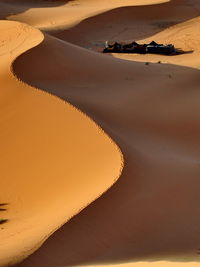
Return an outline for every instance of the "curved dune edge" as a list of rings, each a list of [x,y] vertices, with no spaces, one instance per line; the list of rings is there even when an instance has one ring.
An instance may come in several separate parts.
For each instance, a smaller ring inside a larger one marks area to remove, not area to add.
[[[144,262],[132,263],[118,264],[100,265],[86,265],[88,266],[83,265],[82,267],[106,267],[104,266],[113,267],[197,267],[199,266],[199,262],[188,262],[190,263],[182,262],[173,262],[161,261],[159,262]]]
[[[199,185],[199,169],[197,164],[200,153],[197,147],[199,130],[198,123],[199,105],[196,101],[198,92],[199,71],[178,66],[152,64],[147,67],[140,63],[122,61],[96,54],[49,36],[43,44],[25,55],[21,60],[21,71],[35,55],[35,62],[31,65],[32,75],[22,72],[24,80],[39,87],[54,93],[76,105],[96,118],[98,122],[102,121],[115,136],[126,157],[126,164],[123,178],[107,193],[105,198],[101,198],[90,206],[50,238],[41,249],[19,266],[30,266],[34,264],[42,267],[46,264],[50,266],[76,266],[71,263],[74,253],[78,259],[82,250],[90,255],[85,259],[82,252],[83,264],[94,255],[99,256],[101,261],[105,253],[112,259],[112,253],[118,255],[131,251],[130,241],[134,242],[135,246],[132,252],[137,258],[137,247],[140,254],[146,248],[156,247],[158,251],[166,245],[166,249],[170,250],[172,245],[181,254],[180,259],[184,261],[186,252],[190,256],[189,260],[198,260],[197,252],[199,247],[198,232],[198,206],[199,192],[195,190]],[[197,265],[197,263],[172,262],[130,263],[129,266],[157,266],[188,266]],[[51,79],[54,68],[52,62],[55,54],[60,62],[59,78]],[[43,60],[48,67],[49,72],[38,72],[34,65]],[[78,70],[80,81],[77,77],[77,73],[71,74],[71,80],[65,79],[71,67]],[[124,118],[118,113],[119,107],[125,108],[129,106],[133,108],[130,113],[123,108]],[[96,78],[96,90],[88,86],[91,81],[91,77],[95,77],[92,84]],[[119,208],[119,212],[110,210],[114,202]],[[95,238],[87,237],[88,229],[95,233]],[[62,57],[53,53],[59,46]],[[86,62],[80,59],[89,60],[88,68],[79,62]],[[63,65],[64,54],[68,60],[67,64]],[[71,229],[72,231],[70,241],[66,240]],[[130,224],[119,219],[127,217]],[[173,73],[173,79],[169,80],[168,73]],[[82,91],[85,99],[78,98]],[[69,254],[68,259],[65,255],[63,247]],[[90,248],[85,250],[85,240]],[[96,243],[98,243],[95,250],[90,253]],[[109,220],[116,222],[111,227]],[[61,86],[56,90],[52,89],[57,85]],[[108,89],[111,96],[109,100],[107,94]],[[102,224],[104,226],[103,231],[99,230]],[[46,255],[53,253],[52,258]],[[129,241],[129,235],[134,237]],[[189,239],[192,245],[187,245]],[[62,260],[57,259],[62,254]],[[178,116],[173,116],[175,111]],[[99,91],[98,100],[96,96]],[[101,66],[106,66],[105,70]],[[105,263],[107,259],[103,259]]]
[[[101,13],[112,9],[118,7],[126,6],[130,6],[155,5],[171,1],[169,0],[123,0],[125,1],[117,0],[112,0],[108,1],[104,0],[91,0],[71,1],[63,0],[58,2],[57,7],[54,0],[54,5],[50,6],[44,4],[38,8],[38,5],[31,3],[24,3],[18,2],[14,0],[10,0],[9,3],[2,3],[4,9],[9,9],[11,14],[8,13],[5,17],[10,20],[16,20],[25,23],[43,30],[55,30],[59,28],[66,28],[71,27],[77,24],[82,20],[87,18]]]
[[[181,263],[162,262],[158,263],[154,262],[150,263],[148,262],[144,263],[135,263],[119,265],[112,265],[115,266],[150,266],[159,266],[159,265],[163,267],[164,266],[191,266],[199,264],[200,263],[185,263],[181,262]],[[38,252],[42,251],[41,254],[36,252],[35,257],[35,262],[34,259],[34,255],[29,258],[28,261],[29,259],[31,260],[23,263],[22,266],[33,266],[34,263],[36,264],[34,266],[42,266],[42,267],[48,262],[44,260],[45,257],[43,258],[45,251],[45,246],[38,251]],[[191,160],[190,165],[191,163],[191,170],[187,173],[193,174],[194,172],[193,173],[194,168],[196,168],[194,160],[198,160],[198,157],[192,153],[189,155],[191,155],[190,159],[188,158],[188,162],[186,159],[187,159],[187,157],[184,158],[184,155],[185,154],[185,156],[188,156],[188,151],[185,153],[177,154],[180,156],[183,155],[182,160],[184,160],[185,159],[186,161],[186,164],[188,164],[189,160],[190,160]],[[193,253],[196,253],[197,246],[199,246],[197,242],[196,243],[192,248],[191,255],[193,251]],[[189,185],[185,184],[185,187],[179,187],[179,189],[184,190],[187,192],[188,192],[187,188],[192,182],[190,181]],[[72,225],[78,221],[79,227],[80,225],[82,226],[80,217],[78,216],[79,219],[75,220],[75,222],[72,222]],[[168,120],[169,126],[171,125],[173,127],[176,125],[176,121],[174,121],[174,125],[171,117],[171,124],[170,124]],[[197,75],[194,76],[196,77],[193,77],[192,73],[190,73],[190,77],[191,81],[195,78],[195,80],[197,79]],[[89,209],[90,211],[88,215],[86,211],[86,215],[90,217],[86,217],[89,221],[91,217],[90,216],[91,209]],[[164,190],[164,195],[162,191],[163,199],[164,200],[166,199],[165,191]],[[195,87],[193,83],[192,89],[193,88],[192,92],[193,91],[199,86],[197,86]],[[107,209],[106,209],[105,213],[108,217],[109,220],[110,218],[108,212],[107,214]],[[192,205],[191,205],[193,214],[189,214],[191,215],[189,216],[193,216],[194,213],[193,213],[194,209]],[[164,143],[161,142],[161,143],[165,149],[168,150],[168,147],[166,147],[165,148]],[[50,254],[52,251],[53,250],[48,250],[48,244],[46,252],[47,250]],[[187,125],[190,126],[191,125],[189,121],[187,119]],[[191,224],[190,227],[185,227],[185,229],[192,229]],[[179,120],[179,124],[178,129],[180,125],[180,127],[181,129],[181,120]],[[55,244],[56,244],[56,235],[55,233],[54,243]],[[186,91],[186,87],[184,87],[184,89],[182,93],[184,94],[184,91]],[[98,208],[98,204],[95,208],[97,208],[97,213],[99,212]],[[170,129],[167,129],[165,128],[166,133],[169,130],[170,133]],[[164,202],[165,207],[169,208],[169,206],[167,206],[165,202]],[[157,220],[155,225],[158,226],[159,224]],[[155,229],[155,234],[160,229]],[[62,248],[61,247],[57,247],[58,251]],[[182,138],[184,138],[183,134],[179,136]],[[189,150],[192,152],[192,148],[190,146]],[[186,201],[185,204],[185,206],[188,203],[191,203]],[[177,203],[176,202],[172,204],[176,206]],[[175,146],[175,151],[180,152],[178,149],[177,151]],[[94,230],[98,230],[94,227],[93,232],[95,232]],[[137,181],[137,172],[136,175],[134,178],[136,178]],[[114,195],[109,195],[111,196],[110,200],[112,200],[112,196]],[[65,226],[67,229],[68,224],[66,224]],[[198,129],[194,128],[197,132],[198,132]],[[166,140],[170,141],[170,137]],[[168,164],[169,162],[169,157],[167,160]],[[137,163],[140,163],[139,159],[138,161],[137,159]],[[167,210],[166,213],[170,213],[169,214],[171,213]],[[196,236],[198,232],[198,230],[197,229],[196,232]],[[186,128],[182,127],[183,131]],[[176,154],[177,153],[173,154],[176,158]],[[152,196],[156,198],[156,195],[154,195]],[[148,215],[147,217],[144,216],[145,219],[147,219]],[[189,239],[191,237],[190,233],[189,235]],[[178,101],[180,100],[176,98],[177,102]],[[138,147],[138,151],[141,152],[141,149],[140,151]],[[170,200],[171,198],[173,199],[170,194]],[[179,223],[182,223],[180,219],[179,222]],[[186,82],[186,79],[184,79],[184,82]],[[171,131],[171,134],[173,134],[173,131]],[[169,230],[167,228],[163,230]],[[128,233],[129,233],[128,229],[126,229]],[[83,236],[79,236],[80,239]],[[186,242],[188,242],[188,239],[186,239]],[[186,76],[187,72],[187,70],[185,73]],[[144,163],[143,166],[141,163],[142,167],[144,167]],[[104,202],[104,206],[106,203],[107,202]],[[149,230],[148,227],[145,229]],[[188,142],[190,141],[188,137]],[[141,146],[143,145],[141,141]],[[147,205],[146,209],[148,207],[148,203]],[[140,218],[136,216],[134,216],[137,218]],[[134,226],[134,221],[133,223],[133,228]],[[199,142],[196,139],[197,143]],[[167,155],[167,151],[166,152],[166,157]],[[195,180],[192,181],[195,183]],[[195,195],[198,197],[198,194]],[[140,216],[139,210],[138,213]],[[183,210],[184,214],[186,213]],[[167,233],[170,235],[170,232]],[[53,265],[56,266],[60,266],[58,265]],[[151,68],[155,68],[153,67],[151,66]],[[156,93],[159,93],[160,89],[159,91]],[[177,178],[175,177],[171,176],[174,178]],[[174,194],[174,198],[176,197]],[[112,214],[111,212],[111,216],[112,218]],[[98,222],[98,218],[97,216],[97,220]],[[180,224],[180,228],[182,225]],[[118,226],[118,230],[120,229]],[[61,230],[61,234],[63,233]],[[147,234],[149,233],[147,230]],[[162,238],[162,234],[161,232],[161,236]],[[54,257],[55,259],[55,255],[56,255],[55,253]],[[156,76],[151,75],[154,77]],[[194,117],[197,119],[199,118]],[[185,118],[181,118],[184,119],[185,121]],[[137,66],[139,66],[138,63]],[[129,65],[130,67],[132,66],[130,65]],[[178,74],[178,72],[175,73]],[[178,93],[177,90],[176,93]],[[156,97],[156,96],[157,95],[153,96]],[[165,136],[166,138],[168,137],[166,136]],[[174,145],[172,144],[171,144],[172,146]],[[197,151],[196,151],[197,153],[199,152]],[[182,158],[180,157],[179,157],[180,159]],[[186,180],[185,183],[187,183]],[[167,184],[166,184],[167,186],[169,185]],[[178,189],[177,187],[176,191]],[[104,207],[108,208],[106,206]],[[138,208],[136,207],[135,207],[136,209]],[[129,216],[131,215],[129,214],[128,214]],[[146,220],[147,221],[149,222],[150,221]],[[83,221],[82,221],[83,223],[85,222]],[[67,235],[64,236],[67,237]],[[55,249],[56,245],[54,247]],[[167,71],[167,66],[166,69]],[[181,75],[181,70],[180,73]],[[198,80],[199,82],[199,77]],[[147,91],[146,93],[148,94]],[[180,101],[179,103],[181,104]],[[170,104],[169,106],[171,107]],[[192,123],[194,122],[193,120]],[[189,129],[190,127],[188,127],[188,128]],[[163,168],[165,167],[164,165]],[[191,179],[193,178],[192,176]],[[161,192],[160,190],[159,193]],[[172,209],[174,208],[173,206]],[[84,230],[84,225],[83,228]],[[73,232],[72,235],[73,237]],[[47,242],[48,243],[49,239]],[[184,74],[183,72],[182,74]],[[191,130],[187,130],[189,131]],[[154,139],[153,141],[155,141]],[[153,151],[155,151],[154,149]],[[144,152],[143,150],[142,152]],[[168,156],[170,156],[169,154]],[[197,183],[196,185],[198,185]],[[198,220],[197,222],[199,222]],[[193,226],[195,226],[194,224]],[[38,261],[36,260],[38,259]],[[61,266],[63,266],[62,264]],[[93,264],[92,266],[94,266]],[[103,266],[105,266],[104,264]],[[155,58],[154,59],[155,61]],[[155,75],[155,72],[154,73]],[[166,80],[167,82],[167,79]],[[178,83],[177,84],[178,86]],[[168,105],[167,106],[168,108]],[[173,108],[173,105],[172,106]],[[169,109],[170,111],[170,108]],[[152,162],[151,163],[152,165]],[[130,167],[130,164],[129,165]],[[168,170],[167,171],[168,173]],[[179,170],[178,171],[179,173]],[[179,174],[180,176],[180,173]],[[169,179],[169,176],[168,177]],[[195,192],[195,189],[194,190]],[[149,193],[149,190],[148,191]],[[161,199],[162,201],[162,198]],[[113,202],[114,204],[114,201]],[[194,203],[195,205],[195,202]],[[148,212],[148,209],[147,210]],[[198,226],[197,227],[198,229]],[[76,232],[75,233],[76,235]],[[75,237],[76,239],[76,236]],[[109,237],[108,238],[109,240]],[[37,257],[38,255],[38,258]],[[42,265],[39,265],[40,264]]]
[[[1,34],[0,39],[2,45],[0,49],[1,63],[1,77],[0,81],[1,89],[0,97],[1,105],[0,113],[1,117],[1,153],[0,158],[1,164],[1,179],[0,183],[1,191],[0,203],[4,202],[8,203],[8,210],[2,215],[10,220],[0,228],[0,265],[14,264],[28,256],[44,242],[55,230],[108,189],[120,176],[123,166],[123,156],[118,146],[105,134],[103,130],[88,117],[71,105],[49,94],[40,91],[18,80],[12,72],[11,67],[16,57],[43,41],[43,36],[41,32],[27,25],[18,22],[0,21]]]
[[[103,49],[105,40],[116,41],[129,41],[136,40],[142,43],[147,43],[153,40],[159,43],[173,43],[176,47],[189,52],[188,54],[185,54],[174,57],[146,54],[147,55],[129,54],[112,54],[113,57],[134,61],[149,62],[156,63],[159,61],[170,64],[199,68],[199,40],[198,27],[200,19],[199,14],[199,4],[194,1],[187,2],[187,1],[172,0],[165,3],[154,5],[150,4],[151,0],[146,6],[135,6],[134,4],[130,7],[125,6],[112,9],[97,15],[86,18],[72,28],[49,33],[60,39],[91,50],[100,51]]]

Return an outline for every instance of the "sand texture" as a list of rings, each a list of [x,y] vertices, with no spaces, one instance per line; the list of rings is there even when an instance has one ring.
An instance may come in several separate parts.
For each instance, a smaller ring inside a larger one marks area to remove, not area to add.
[[[200,107],[199,103],[200,95],[199,77],[200,61],[200,0],[173,0],[169,1],[143,0],[113,0],[35,1],[9,0],[0,2],[0,71],[1,152],[1,188],[0,203],[6,202],[7,211],[1,211],[2,217],[10,219],[0,228],[0,265],[23,261],[17,265],[23,267],[70,267],[74,266],[101,267],[109,266],[128,267],[195,267],[199,265],[200,257],[200,214],[199,210],[200,196]],[[172,43],[187,53],[175,56],[124,54],[100,54],[106,40],[149,42],[153,40],[163,43]]]
[[[19,81],[13,74],[11,70],[12,61],[20,54],[42,41],[44,36],[37,30],[29,26],[17,22],[1,21],[0,25],[1,37],[0,41],[1,67],[1,78],[0,82],[1,88],[1,154],[0,158],[1,162],[1,203],[6,202],[7,211],[1,214],[10,220],[3,225],[0,232],[0,264],[12,263],[28,255],[57,228],[110,187],[118,177],[122,167],[122,156],[120,150],[108,136],[89,118],[69,104],[55,97],[31,87]]]

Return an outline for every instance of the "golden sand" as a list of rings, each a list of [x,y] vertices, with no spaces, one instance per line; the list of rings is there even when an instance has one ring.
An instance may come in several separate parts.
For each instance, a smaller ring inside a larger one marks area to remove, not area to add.
[[[200,5],[199,0],[173,0],[169,1],[143,0],[112,0],[36,1],[0,1],[0,17],[15,21],[1,21],[0,25],[1,107],[1,164],[2,176],[0,183],[2,190],[0,202],[8,202],[7,211],[1,215],[10,220],[0,228],[0,264],[13,263],[31,255],[18,266],[25,267],[69,267],[73,266],[102,267],[108,266],[117,267],[196,267],[199,263],[200,246],[199,229],[200,218],[199,211],[200,194],[199,189],[200,127],[199,83],[200,51],[199,23]],[[173,44],[189,53],[178,56],[170,57],[156,55],[103,55],[96,52],[101,50],[105,40],[136,40],[142,42],[154,41]],[[125,166],[118,182],[105,194],[90,205],[68,222],[67,221],[109,188],[119,176],[122,166],[122,154],[114,142],[119,145],[125,160]],[[13,67],[16,79],[10,69],[14,59]],[[48,31],[44,36],[38,29]],[[62,225],[61,229],[52,233]],[[100,129],[99,124],[105,131]]]
[[[0,26],[1,34],[0,38],[1,46],[0,52],[1,56],[1,94],[0,98],[1,102],[1,179],[0,183],[1,191],[1,202],[6,202],[8,210],[1,215],[9,219],[8,223],[3,224],[0,230],[0,264],[12,263],[28,255],[57,228],[110,187],[118,177],[122,167],[122,157],[119,149],[114,143],[94,122],[72,106],[48,94],[35,89],[17,80],[11,72],[11,63],[18,55],[38,44],[43,40],[43,34],[29,26],[17,22],[1,21]]]

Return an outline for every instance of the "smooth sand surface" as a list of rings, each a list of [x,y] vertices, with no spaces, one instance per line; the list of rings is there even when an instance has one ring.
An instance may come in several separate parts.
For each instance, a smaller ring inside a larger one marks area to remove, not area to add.
[[[6,18],[12,20],[16,20],[27,23],[33,26],[41,29],[50,30],[55,29],[62,28],[66,29],[78,24],[78,23],[87,18],[111,9],[123,6],[154,4],[168,2],[169,0],[106,0],[56,0],[52,1],[44,0],[33,0],[29,1],[23,0],[0,0],[2,10],[0,13],[1,18]]]
[[[121,149],[125,160],[125,166],[118,182],[106,193],[73,218],[56,232],[32,255],[19,265],[24,267],[35,266],[40,267],[99,266],[144,267],[148,266],[171,267],[189,267],[199,265],[200,243],[199,231],[200,215],[199,211],[200,143],[199,138],[200,130],[199,79],[200,54],[198,45],[200,41],[199,26],[200,4],[198,0],[144,1],[124,1],[77,0],[53,3],[39,8],[34,0],[26,11],[10,15],[9,19],[23,21],[48,32],[44,37],[43,42],[33,49],[22,54],[14,63],[14,71],[18,78],[31,85],[55,95],[73,104],[95,120],[116,142]],[[148,41],[154,39],[160,42],[171,42],[189,53],[180,56],[168,57],[156,55],[104,55],[97,53],[103,46],[104,40],[117,40]],[[95,178],[93,186],[86,184],[86,193],[91,194],[96,187],[99,173]],[[65,221],[67,212],[61,203],[59,207]],[[23,1],[15,1],[16,6],[25,6]],[[108,161],[107,167],[113,170],[114,158],[112,164]],[[47,220],[40,217],[41,225],[47,224]],[[120,165],[120,154],[115,154]],[[49,203],[44,203],[43,207],[50,207]],[[33,238],[30,234],[28,242],[32,242]],[[27,220],[31,218],[26,209]],[[57,215],[52,214],[53,222]],[[61,194],[64,199],[65,188]],[[143,62],[151,62],[148,66]],[[104,178],[102,183],[106,188]],[[92,175],[88,167],[88,173]],[[75,203],[73,198],[71,204]]]
[[[196,262],[184,263],[176,263],[160,261],[161,262],[146,262],[130,263],[110,265],[106,265],[108,267],[190,267],[198,267],[199,265],[200,264]],[[91,265],[87,265],[87,267],[105,267],[105,265]],[[84,267],[86,267],[85,265]]]
[[[37,30],[27,25],[16,22],[0,21],[0,57],[1,75],[0,84],[1,90],[0,95],[1,107],[0,111],[1,139],[1,153],[0,157],[1,167],[1,177],[0,184],[1,192],[0,203],[9,203],[5,206],[8,211],[1,211],[1,216],[9,221],[0,227],[0,266],[20,260],[34,251],[52,232],[96,198],[112,185],[120,175],[122,164],[122,156],[119,149],[114,143],[94,122],[72,106],[51,95],[32,88],[16,79],[11,71],[12,61],[20,54],[43,41],[43,35]]]

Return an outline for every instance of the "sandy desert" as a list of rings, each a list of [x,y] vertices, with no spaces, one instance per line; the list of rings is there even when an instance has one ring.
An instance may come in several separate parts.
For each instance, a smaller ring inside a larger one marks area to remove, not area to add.
[[[200,81],[200,0],[0,0],[0,137],[1,149],[0,158],[1,170],[0,189],[0,266],[37,267],[107,267],[198,267],[200,262]],[[107,40],[111,41],[148,43],[153,40],[159,43],[171,44],[185,52],[180,55],[101,53]]]

